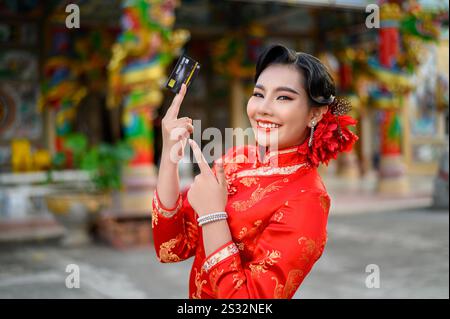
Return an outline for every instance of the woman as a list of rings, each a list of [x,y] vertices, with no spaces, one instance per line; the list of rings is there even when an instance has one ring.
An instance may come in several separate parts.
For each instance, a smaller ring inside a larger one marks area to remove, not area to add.
[[[161,262],[176,262],[195,256],[190,277],[189,298],[291,298],[322,253],[327,239],[326,229],[330,199],[317,171],[319,163],[326,164],[341,151],[350,150],[357,137],[346,127],[356,123],[351,117],[341,115],[348,105],[335,98],[335,85],[324,65],[311,55],[296,52],[279,45],[274,45],[265,50],[259,58],[256,68],[254,92],[247,105],[247,113],[255,135],[257,146],[233,147],[210,168],[201,153],[199,146],[193,140],[188,139],[201,170],[188,191],[179,194],[177,163],[186,140],[193,131],[192,121],[188,118],[177,119],[178,111],[186,90],[185,85],[174,99],[163,120],[163,149],[157,187],[153,201],[152,223],[156,253]],[[179,156],[171,159],[171,153]]]

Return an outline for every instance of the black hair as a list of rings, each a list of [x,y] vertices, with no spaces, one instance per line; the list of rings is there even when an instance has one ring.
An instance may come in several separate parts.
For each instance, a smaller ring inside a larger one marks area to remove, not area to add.
[[[273,64],[292,65],[296,67],[303,75],[304,81],[303,86],[308,95],[308,102],[309,106],[323,106],[331,104],[334,100],[336,93],[335,83],[326,66],[317,58],[309,54],[301,52],[297,52],[277,43],[276,45],[271,45],[262,52],[257,61],[256,70],[254,81],[256,83],[261,73],[269,66]]]

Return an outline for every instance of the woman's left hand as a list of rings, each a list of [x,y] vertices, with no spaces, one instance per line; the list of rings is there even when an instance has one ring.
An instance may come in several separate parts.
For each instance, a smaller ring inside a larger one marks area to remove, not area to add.
[[[217,162],[216,177],[209,166],[202,153],[200,148],[195,141],[189,138],[189,142],[200,169],[200,174],[196,176],[187,194],[188,201],[192,207],[197,213],[200,216],[215,212],[221,212],[225,211],[228,195],[227,188],[227,184],[223,168],[223,163]]]

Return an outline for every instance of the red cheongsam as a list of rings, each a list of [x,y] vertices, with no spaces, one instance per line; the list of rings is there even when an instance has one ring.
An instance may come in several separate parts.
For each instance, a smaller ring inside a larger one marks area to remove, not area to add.
[[[228,200],[226,208],[232,240],[217,249],[210,256],[205,256],[201,227],[197,225],[197,215],[188,202],[186,188],[180,195],[177,209],[168,209],[160,204],[156,191],[153,201],[152,223],[156,253],[161,262],[177,262],[195,256],[190,276],[189,298],[292,298],[294,294],[315,263],[322,254],[327,240],[327,222],[330,205],[330,199],[317,171],[318,162],[326,163],[340,151],[349,150],[357,137],[347,129],[346,125],[355,124],[349,116],[341,116],[338,126],[335,117],[328,113],[316,127],[314,146],[308,147],[308,140],[302,144],[263,154],[257,146],[232,147],[222,158],[228,186]]]

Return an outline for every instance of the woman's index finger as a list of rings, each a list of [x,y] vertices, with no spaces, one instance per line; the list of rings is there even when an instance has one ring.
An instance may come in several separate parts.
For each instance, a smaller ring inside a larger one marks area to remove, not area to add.
[[[202,153],[201,149],[195,141],[191,139],[189,139],[189,143],[193,151],[194,156],[200,169],[201,173],[210,174],[214,175]]]
[[[173,100],[172,103],[167,112],[170,118],[176,119],[178,116],[179,110],[185,95],[186,91],[186,85],[183,83],[180,90],[176,95]]]

